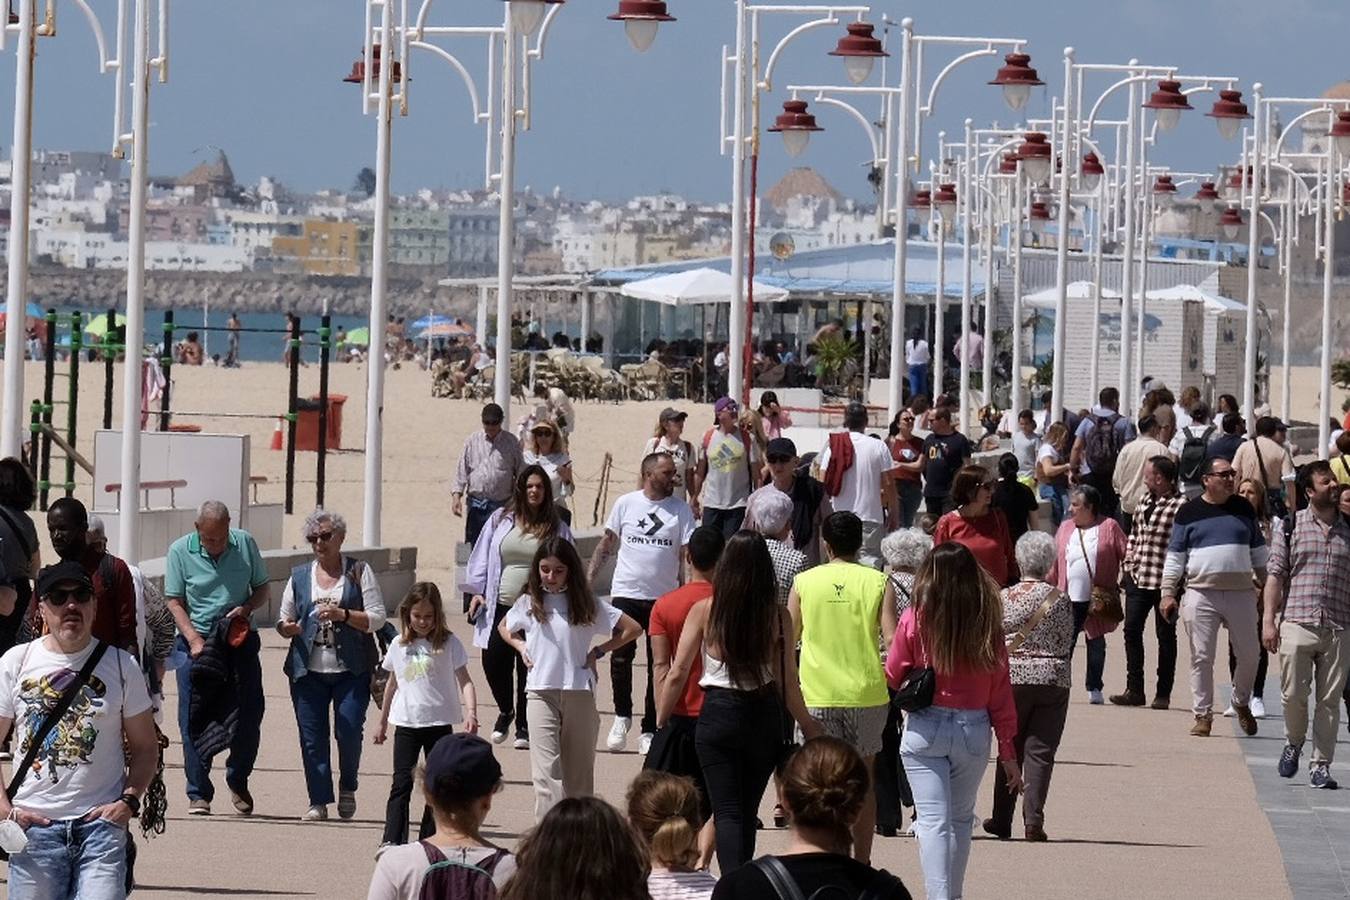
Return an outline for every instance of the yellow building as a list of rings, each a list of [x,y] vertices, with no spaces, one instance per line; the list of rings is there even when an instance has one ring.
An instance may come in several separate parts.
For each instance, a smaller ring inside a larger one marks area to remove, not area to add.
[[[349,221],[334,221],[319,219],[306,219],[303,223],[302,233],[297,236],[278,236],[273,238],[272,247],[273,256],[281,260],[294,260],[303,274],[326,276],[358,276],[363,273],[360,257],[361,223]]]

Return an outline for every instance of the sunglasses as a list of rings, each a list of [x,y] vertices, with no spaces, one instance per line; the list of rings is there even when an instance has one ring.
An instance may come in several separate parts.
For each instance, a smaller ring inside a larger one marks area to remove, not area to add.
[[[55,588],[43,596],[43,600],[53,606],[58,607],[64,606],[72,599],[82,605],[91,602],[94,597],[93,592],[84,588],[67,589]]]
[[[1205,473],[1207,474],[1203,477],[1215,477],[1232,480],[1236,477],[1236,470],[1225,470],[1227,471]]]
[[[768,463],[772,465],[793,462],[794,457],[785,455],[771,454],[767,456]]]
[[[321,541],[330,541],[334,536],[334,532],[330,530],[313,534],[307,535],[306,540],[311,544],[315,544]]]

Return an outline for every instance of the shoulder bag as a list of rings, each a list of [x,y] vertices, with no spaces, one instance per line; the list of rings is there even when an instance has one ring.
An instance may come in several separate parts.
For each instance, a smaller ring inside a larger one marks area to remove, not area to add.
[[[1008,644],[1007,651],[1009,656],[1013,655],[1023,644],[1029,636],[1038,626],[1054,605],[1063,595],[1059,590],[1052,587],[1047,597]]]
[[[930,707],[934,700],[936,684],[936,673],[930,664],[913,668],[908,672],[897,688],[892,699],[893,705],[902,712],[907,713],[916,712]],[[927,659],[921,636],[919,640],[921,658]]]
[[[1083,551],[1085,564],[1088,569],[1090,579],[1093,581],[1089,604],[1089,614],[1111,624],[1118,624],[1124,621],[1125,615],[1120,599],[1118,586],[1100,587],[1095,584],[1095,576],[1086,546],[1082,528],[1075,528]]]

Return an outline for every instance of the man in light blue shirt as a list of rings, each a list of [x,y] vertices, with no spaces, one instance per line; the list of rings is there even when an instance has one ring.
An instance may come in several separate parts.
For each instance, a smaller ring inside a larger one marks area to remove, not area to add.
[[[163,592],[180,634],[175,647],[195,660],[203,653],[212,634],[222,621],[240,616],[246,618],[268,602],[270,592],[266,569],[254,538],[245,531],[231,528],[228,507],[217,501],[205,501],[199,509],[194,532],[177,539],[168,550]],[[226,780],[234,807],[243,815],[251,815],[254,804],[247,784],[257,757],[264,709],[259,637],[251,630],[242,646],[232,653],[238,689],[238,716],[226,763]],[[182,740],[190,815],[209,815],[215,788],[210,780],[210,760],[200,758],[188,731],[192,705],[191,664],[177,668],[178,716]]]

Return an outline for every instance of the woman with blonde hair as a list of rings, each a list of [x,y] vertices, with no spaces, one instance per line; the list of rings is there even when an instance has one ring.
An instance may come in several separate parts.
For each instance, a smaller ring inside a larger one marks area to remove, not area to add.
[[[906,694],[916,681],[931,681],[931,704],[909,711],[901,743],[901,758],[914,796],[917,815],[915,827],[928,900],[950,900],[961,896],[970,851],[976,796],[988,761],[991,730],[997,736],[998,756],[1010,792],[1017,792],[1023,784],[1014,746],[1017,718],[1012,692],[998,585],[985,573],[970,550],[959,543],[937,545],[924,562],[915,581],[914,604],[903,614],[887,657],[886,672],[890,686]]]
[[[565,501],[574,491],[572,460],[568,454],[566,438],[555,422],[546,418],[535,423],[527,434],[523,448],[523,458],[526,465],[538,465],[544,470],[550,481],[554,499],[554,507],[563,521],[570,526],[571,512]]]
[[[683,438],[683,433],[688,414],[667,406],[660,414],[652,436],[647,441],[642,452],[642,458],[658,452],[668,454],[676,465],[672,485],[673,495],[682,500],[689,500],[692,506],[697,503],[699,485],[696,478],[699,459],[699,446]]]
[[[653,900],[708,900],[718,880],[708,872],[696,868],[700,856],[699,833],[702,826],[701,803],[697,787],[691,778],[645,769],[630,784],[627,794],[627,813],[630,822],[642,837],[649,852],[651,872],[648,878],[648,889]]]
[[[1069,475],[1072,467],[1069,462],[1070,434],[1063,422],[1056,422],[1049,427],[1037,453],[1035,469],[1036,480],[1039,486],[1039,497],[1050,502],[1052,525],[1057,529],[1065,516],[1068,503]]]

